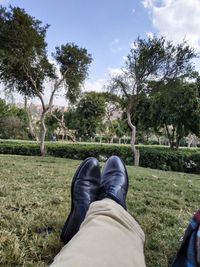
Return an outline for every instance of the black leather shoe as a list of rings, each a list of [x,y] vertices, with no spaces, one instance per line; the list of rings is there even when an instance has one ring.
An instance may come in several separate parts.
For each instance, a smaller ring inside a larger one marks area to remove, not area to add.
[[[120,158],[116,156],[111,156],[107,161],[104,168],[101,179],[101,187],[99,197],[99,199],[108,198],[109,198],[115,201],[119,204],[126,209],[126,197],[128,190],[128,176],[127,171],[125,165]]]
[[[72,181],[71,190],[71,210],[62,230],[61,239],[65,244],[69,242],[73,236],[77,233],[83,220],[84,220],[90,204],[97,199],[100,186],[100,171],[99,162],[94,158],[88,158],[82,163],[76,172]]]

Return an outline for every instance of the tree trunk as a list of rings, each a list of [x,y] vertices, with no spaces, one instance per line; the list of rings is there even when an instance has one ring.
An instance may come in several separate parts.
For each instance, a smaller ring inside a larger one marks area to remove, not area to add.
[[[175,129],[173,125],[172,134],[172,149],[174,149],[176,144],[175,143]]]
[[[174,135],[171,136],[167,125],[165,125],[166,130],[169,143],[171,149],[174,149]]]
[[[62,114],[62,118],[60,119],[54,114],[53,113],[50,107],[51,114],[58,122],[60,127],[61,127],[64,132],[64,134],[66,138],[67,140],[67,138],[73,142],[75,142],[75,136],[72,134],[70,132],[66,126],[65,123],[64,118],[64,114]],[[62,134],[62,141],[64,140],[64,136]]]
[[[180,140],[177,140],[176,143],[176,149],[178,149],[180,144]]]
[[[135,166],[139,166],[139,159],[140,155],[139,150],[137,150],[135,146],[136,134],[136,127],[132,124],[131,119],[131,115],[129,111],[127,111],[127,114],[128,124],[131,129],[132,133],[131,134],[131,147],[134,157],[134,164]]]
[[[160,140],[160,139],[159,135],[156,135],[157,141],[159,144],[160,145],[161,145]]]
[[[187,147],[190,148],[192,143],[191,139],[190,141],[189,139],[188,142]]]
[[[178,149],[180,145],[180,143],[181,137],[179,136],[177,136],[176,141],[176,149]]]
[[[46,114],[46,110],[44,110],[42,111],[41,120],[41,135],[40,144],[40,148],[41,156],[45,156],[45,143],[46,129],[45,120]]]
[[[24,108],[27,114],[29,129],[29,133],[32,139],[33,140],[39,141],[38,140],[38,138],[35,132],[35,130],[32,123],[31,116],[28,106],[27,99],[26,95],[25,97],[24,100]]]

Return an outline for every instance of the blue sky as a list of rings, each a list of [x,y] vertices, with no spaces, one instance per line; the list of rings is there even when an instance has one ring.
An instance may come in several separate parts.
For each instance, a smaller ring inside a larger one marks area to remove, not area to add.
[[[55,46],[63,44],[67,42],[73,42],[81,46],[86,47],[93,57],[93,63],[90,69],[90,75],[91,79],[99,79],[103,77],[109,68],[118,68],[122,66],[123,62],[123,56],[127,55],[129,51],[131,43],[137,38],[138,34],[142,36],[146,35],[146,32],[152,31],[150,20],[148,16],[148,12],[144,7],[140,1],[126,0],[83,0],[46,0],[42,1],[28,0],[14,0],[9,2],[10,5],[22,7],[29,13],[42,21],[51,25],[48,31],[47,36],[48,48],[49,54],[54,51]]]
[[[49,56],[54,50],[55,46],[69,42],[73,42],[80,46],[87,48],[88,52],[92,54],[93,62],[90,68],[89,77],[85,84],[86,90],[100,90],[107,80],[109,75],[120,69],[124,63],[124,57],[128,55],[131,45],[138,35],[145,37],[149,34],[153,34],[163,35],[167,38],[176,42],[180,42],[184,38],[188,40],[189,44],[200,50],[200,37],[199,33],[200,25],[200,0],[56,0],[0,0],[1,4],[7,6],[9,5],[22,7],[30,14],[43,22],[51,25],[47,33],[47,39]]]

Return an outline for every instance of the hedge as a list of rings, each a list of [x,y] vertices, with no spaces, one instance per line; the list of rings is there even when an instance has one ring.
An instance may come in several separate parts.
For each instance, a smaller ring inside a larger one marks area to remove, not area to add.
[[[176,171],[194,173],[200,173],[200,151],[198,148],[197,150],[181,149],[176,151],[168,149],[168,148],[152,146],[151,147],[145,146],[138,146],[140,153],[140,166],[145,167],[170,171]],[[106,160],[109,156],[114,155],[118,155],[124,160],[126,164],[133,165],[133,159],[131,150],[130,146],[117,145],[95,144],[68,144],[50,143],[46,143],[46,151],[47,155],[58,157],[77,159],[82,160],[88,157],[95,157],[102,161]],[[39,145],[35,143],[17,142],[0,142],[0,154],[8,154],[29,155],[33,156],[40,155]]]

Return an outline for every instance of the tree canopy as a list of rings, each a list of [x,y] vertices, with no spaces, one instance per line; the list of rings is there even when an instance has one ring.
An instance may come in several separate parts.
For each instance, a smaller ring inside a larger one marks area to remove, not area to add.
[[[200,135],[200,105],[199,100],[198,89],[195,83],[182,82],[178,80],[171,85],[169,84],[159,92],[152,97],[151,102],[151,108],[150,115],[152,127],[158,132],[161,128],[165,129],[171,148],[178,148],[180,143],[181,138],[186,137],[190,132],[198,136]]]
[[[83,97],[80,100],[77,106],[76,113],[76,136],[84,138],[93,137],[96,132],[99,125],[101,124],[105,114],[105,99],[102,95],[95,92],[91,92],[89,93],[85,93]]]
[[[154,36],[155,37],[150,37],[146,40],[139,37],[134,43],[127,57],[125,65],[122,69],[121,74],[113,77],[110,86],[111,90],[120,94],[123,98],[125,103],[124,108],[127,114],[127,118],[128,124],[132,131],[131,143],[133,152],[135,156],[135,164],[137,165],[139,161],[139,152],[135,149],[136,133],[136,126],[131,118],[135,117],[139,118],[139,116],[135,116],[138,108],[138,104],[143,96],[151,94],[170,87],[171,86],[175,88],[177,80],[184,81],[195,76],[193,60],[197,56],[195,50],[188,45],[184,40],[181,44],[174,45],[171,41],[167,41],[163,36],[159,38]]]
[[[55,93],[59,91],[61,87],[64,88],[66,97],[70,102],[75,102],[79,95],[81,87],[88,74],[88,65],[92,62],[92,58],[85,48],[81,48],[73,43],[67,43],[56,48],[55,54],[53,52],[54,63],[49,60],[47,54],[45,38],[48,25],[43,25],[42,22],[27,14],[23,9],[16,7],[4,8],[0,6],[0,78],[3,83],[12,90],[16,90],[24,96],[34,97],[38,97],[41,102],[42,108],[43,110],[41,116],[41,154],[44,155],[44,142],[46,133],[45,118],[46,114],[51,110]],[[44,100],[45,86],[45,81],[50,81],[52,85],[52,89],[49,101],[46,105]]]

